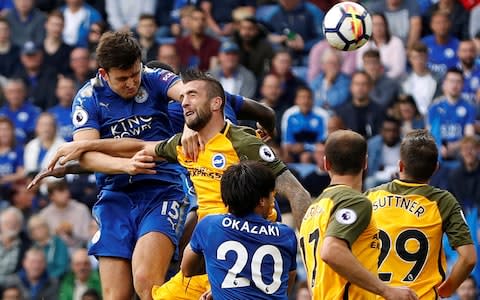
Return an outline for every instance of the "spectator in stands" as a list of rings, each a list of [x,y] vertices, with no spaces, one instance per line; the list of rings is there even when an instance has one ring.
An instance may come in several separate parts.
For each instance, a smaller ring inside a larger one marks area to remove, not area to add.
[[[22,264],[22,269],[13,275],[10,275],[6,280],[8,285],[15,285],[19,286],[25,299],[39,300],[44,299],[50,299],[54,300],[58,299],[58,282],[54,279],[50,278],[47,272],[46,265],[46,258],[43,250],[38,248],[33,247],[26,251]]]
[[[194,8],[189,17],[190,35],[178,38],[176,44],[177,52],[180,56],[181,68],[198,67],[200,70],[205,71],[216,65],[216,60],[220,46],[220,42],[217,40],[205,34],[206,18],[205,13],[200,9]]]
[[[207,19],[207,23],[209,30],[213,32],[214,35],[219,36],[229,36],[233,34],[234,26],[232,17],[232,13],[236,8],[244,6],[250,7],[253,12],[256,5],[255,0],[235,0],[231,1],[213,0],[201,0],[200,3],[201,8],[205,11]]]
[[[18,64],[20,52],[20,48],[16,45],[11,42],[11,28],[9,23],[7,19],[3,17],[0,17],[0,75],[7,77],[12,76]]]
[[[23,145],[32,138],[34,132],[36,119],[40,113],[40,109],[29,102],[26,98],[27,91],[24,82],[20,79],[12,79],[8,80],[4,88],[5,97],[7,102],[0,110],[0,116],[5,116],[13,122],[15,126],[15,132],[16,142],[19,147]]]
[[[40,215],[46,220],[52,232],[54,232],[61,237],[68,247],[70,252],[78,248],[81,248],[85,246],[89,238],[89,225],[92,219],[90,212],[85,205],[71,198],[68,186],[64,180],[54,181],[48,183],[48,195],[51,201],[49,205],[40,211]]]
[[[138,40],[142,48],[142,62],[147,64],[147,62],[155,59],[158,51],[159,44],[156,42],[155,37],[157,26],[155,22],[155,17],[150,14],[141,14],[136,27],[136,31],[138,35]]]
[[[278,76],[271,74],[267,74],[263,79],[260,89],[260,93],[262,97],[260,101],[261,103],[266,105],[274,110],[275,114],[276,130],[276,135],[273,140],[279,145],[281,140],[282,133],[281,132],[281,122],[284,112],[290,107],[280,102],[281,90],[281,84],[280,80]]]
[[[99,42],[101,35],[107,30],[107,26],[105,22],[103,21],[99,21],[91,24],[88,36],[88,48],[90,53],[95,53],[96,48]]]
[[[469,26],[470,16],[469,12],[465,9],[459,1],[453,0],[439,0],[439,1],[431,5],[426,13],[423,17],[423,37],[432,33],[429,26],[432,16],[435,12],[440,10],[445,12],[449,17],[451,23],[450,34],[455,37],[461,40],[469,39]]]
[[[55,119],[51,113],[44,112],[39,115],[36,123],[35,132],[36,137],[28,143],[25,147],[24,160],[25,170],[27,174],[31,172],[39,172],[45,169],[60,145],[66,142],[61,137],[57,135],[57,127]]]
[[[401,141],[400,132],[400,122],[395,119],[388,117],[386,117],[383,121],[381,130],[379,134],[370,138],[368,141],[368,163],[367,176],[364,184],[366,189],[368,189],[387,182],[395,178],[398,171],[398,162],[400,158],[400,145]]]
[[[380,106],[371,100],[369,95],[373,86],[373,81],[367,73],[363,71],[358,71],[353,74],[350,87],[351,99],[335,110],[337,114],[342,120],[346,127],[360,134],[366,138],[369,138],[379,133],[383,118],[384,112]]]
[[[323,71],[314,78],[311,83],[311,87],[314,92],[314,103],[315,107],[321,107],[325,109],[333,109],[341,105],[346,102],[349,96],[348,88],[350,85],[350,78],[345,74],[341,72],[342,58],[340,53],[330,48],[322,53],[323,54],[321,62]]]
[[[431,103],[432,103],[433,99],[437,93],[437,81],[430,71],[427,66],[428,56],[428,49],[426,45],[420,42],[418,42],[413,44],[408,53],[408,57],[411,67],[411,71],[402,83],[402,92],[413,96],[419,111],[424,116],[425,116]]]
[[[271,60],[273,56],[273,49],[266,37],[265,29],[259,24],[255,18],[251,17],[243,19],[239,22],[238,29],[233,35],[234,41],[240,46],[240,63],[253,72],[256,78],[262,78],[269,68]]]
[[[2,293],[1,292],[2,297],[1,300],[23,300],[25,299],[22,293],[22,291],[19,286],[13,285],[9,285],[5,287],[4,286]]]
[[[313,45],[319,41],[321,34],[317,29],[315,18],[311,11],[307,7],[306,2],[299,0],[279,0],[278,6],[269,19],[268,26],[272,32],[269,36],[269,40],[273,43],[278,46],[280,45],[285,46],[296,53],[304,54],[309,52]]]
[[[30,242],[26,236],[22,231],[24,219],[21,211],[14,207],[9,207],[0,212],[0,286],[6,285],[6,278],[14,273],[21,268],[21,262],[26,251],[30,247]]]
[[[180,71],[180,58],[178,55],[174,44],[161,44],[158,49],[157,60],[162,63],[164,63],[172,67],[176,74]]]
[[[475,38],[480,32],[480,22],[477,21],[480,19],[480,3],[478,3],[470,12],[470,19],[469,30],[470,38]]]
[[[408,133],[414,129],[421,129],[425,128],[425,124],[423,116],[420,113],[412,96],[410,95],[400,95],[396,103],[396,113],[401,123],[401,136],[405,136]]]
[[[472,104],[474,104],[477,91],[480,87],[480,64],[476,64],[475,60],[476,56],[476,51],[474,42],[471,40],[464,40],[459,43],[457,54],[459,61],[458,65],[459,69],[463,71],[464,79],[464,85],[462,94],[463,98],[467,100]]]
[[[21,61],[21,64],[13,76],[24,80],[28,90],[28,96],[33,104],[43,109],[53,106],[55,103],[55,96],[54,91],[56,84],[56,78],[55,71],[44,63],[44,55],[41,46],[36,44],[32,41],[27,41],[22,48],[20,57]]]
[[[477,294],[478,296],[477,285],[475,279],[471,274],[459,287],[457,290],[458,300],[474,300],[478,299]]]
[[[171,29],[172,36],[177,37],[177,38],[186,36],[190,34],[190,15],[196,8],[195,4],[198,0],[175,0],[174,7],[171,13],[172,22]]]
[[[12,184],[17,181],[25,178],[23,163],[23,147],[15,147],[15,128],[13,122],[5,116],[1,116],[0,119],[0,210],[3,208],[2,201],[8,200],[12,192]]]
[[[313,156],[316,167],[314,171],[304,177],[301,181],[302,184],[312,197],[313,198],[317,198],[330,183],[330,178],[327,172],[324,167],[325,145],[324,143],[316,143],[315,146],[315,150]]]
[[[290,106],[294,105],[294,100],[296,91],[299,86],[306,86],[306,83],[301,79],[295,76],[292,71],[292,58],[289,50],[281,49],[277,50],[272,59],[272,63],[270,73],[275,75],[280,78],[281,82],[281,87],[282,93],[280,97],[280,103]]]
[[[449,186],[448,190],[454,195],[464,209],[467,210],[474,207],[480,208],[480,149],[480,145],[477,138],[473,136],[465,136],[460,143],[460,151],[461,165],[457,168],[451,171],[449,175]]]
[[[441,147],[440,154],[443,159],[454,159],[458,152],[459,146],[459,141],[465,136],[474,136],[474,125],[476,113],[475,107],[462,98],[461,94],[463,87],[463,73],[457,69],[448,69],[443,84],[443,92],[445,94],[441,97],[429,108],[427,125],[439,148]]]
[[[343,121],[340,116],[333,114],[335,115],[330,116],[328,121],[327,124],[327,136],[334,132],[335,131],[339,130],[343,130],[347,129]]]
[[[234,43],[229,41],[222,43],[218,57],[219,64],[209,72],[219,80],[226,92],[233,94],[238,94],[252,99],[255,94],[257,86],[256,79],[253,73],[247,69],[247,68],[240,64],[239,47]]]
[[[71,116],[71,109],[73,97],[75,96],[76,89],[74,80],[69,77],[60,76],[57,82],[56,93],[58,104],[48,110],[55,118],[57,125],[58,132],[59,136],[63,138],[66,142],[72,141],[73,131],[73,126]]]
[[[45,30],[44,25],[46,18],[44,14],[34,6],[34,0],[14,0],[14,8],[6,13],[6,17],[10,25],[11,33],[11,39],[12,43],[20,47],[21,47],[28,41],[32,41],[37,45],[41,45],[45,37]]]
[[[59,280],[62,276],[66,274],[69,269],[69,263],[70,259],[67,246],[58,236],[52,234],[45,219],[38,215],[32,215],[29,219],[27,224],[29,235],[33,243],[33,246],[43,250],[45,254],[48,275],[52,278]]]
[[[416,0],[379,0],[381,1],[372,2],[368,7],[370,12],[383,14],[388,20],[389,29],[392,35],[399,37],[408,48],[420,39],[422,28],[422,22],[419,7]]]
[[[98,272],[93,270],[86,249],[84,248],[79,248],[72,255],[71,270],[61,281],[59,293],[59,300],[81,299],[81,297],[87,290],[92,289],[101,294],[101,289],[100,278]]]
[[[87,289],[89,290],[85,291],[81,298],[81,300],[101,300],[101,293],[100,293],[93,289]]]
[[[340,51],[330,46],[327,40],[321,40],[313,46],[310,52],[309,56],[307,76],[307,81],[312,82],[317,75],[323,71],[323,65],[321,62],[324,52],[330,49],[338,53],[342,56],[341,63],[341,72],[345,74],[350,75],[355,71],[356,67],[356,51]]]
[[[296,89],[295,106],[286,110],[282,118],[282,147],[284,152],[284,156],[287,162],[295,162],[308,163],[312,162],[312,154],[315,149],[315,144],[322,142],[326,139],[327,132],[326,129],[329,116],[326,110],[313,106],[313,93],[311,89],[307,87],[300,87]]]
[[[0,15],[2,15],[6,14],[7,11],[13,8],[14,8],[13,1],[14,0],[4,0],[0,1]]]
[[[384,67],[381,62],[380,55],[379,51],[371,49],[364,52],[363,57],[363,65],[365,72],[369,75],[373,82],[373,86],[370,92],[369,97],[382,108],[383,111],[386,111],[391,107],[398,96],[400,89],[400,85],[394,80],[387,77],[384,72]]]
[[[62,13],[58,11],[52,11],[48,16],[45,24],[46,36],[42,44],[44,53],[44,64],[55,70],[55,74],[65,74],[69,73],[69,59],[72,48],[64,42],[62,34],[64,29],[64,17]]]
[[[458,39],[450,34],[451,23],[448,14],[443,11],[437,11],[432,14],[430,26],[433,34],[423,38],[422,41],[427,47],[429,52],[428,63],[428,67],[433,74],[438,78],[443,78],[448,68],[454,67],[457,65],[458,61],[456,54],[459,43]]]
[[[91,24],[102,20],[100,13],[94,8],[88,4],[84,3],[84,0],[65,0],[66,5],[61,8],[62,13],[64,14],[65,24],[63,32],[64,42],[73,47],[88,47],[88,36]],[[134,5],[138,5],[137,1]]]
[[[108,22],[113,30],[118,31],[129,31],[134,29],[137,25],[142,14],[152,14],[155,12],[156,2],[158,1],[152,0],[140,0],[136,1],[126,0],[106,0],[106,10],[108,17]]]
[[[358,69],[362,69],[363,55],[367,50],[375,49],[379,51],[380,53],[381,62],[385,69],[385,73],[388,78],[394,79],[398,79],[405,73],[406,67],[406,53],[404,45],[401,39],[396,36],[391,35],[386,17],[382,14],[377,13],[372,15],[372,36],[367,43],[356,51],[356,60]]]
[[[70,67],[73,73],[72,74],[75,81],[75,91],[82,87],[86,81],[95,76],[94,72],[91,71],[89,64],[90,56],[89,52],[87,48],[74,48],[70,55]]]

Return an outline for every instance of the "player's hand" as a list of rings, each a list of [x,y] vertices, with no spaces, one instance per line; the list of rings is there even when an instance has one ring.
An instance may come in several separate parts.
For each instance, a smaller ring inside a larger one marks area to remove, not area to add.
[[[410,288],[406,287],[387,287],[383,296],[386,300],[418,300],[418,298],[416,294]]]
[[[259,138],[265,143],[271,140],[275,135],[275,130],[274,128],[274,132],[269,132],[263,127],[261,125],[258,121],[256,124],[257,128],[256,133]]]
[[[44,170],[37,174],[33,179],[27,186],[27,190],[29,190],[36,186],[40,183],[42,179],[52,176],[58,178],[64,177],[66,174],[66,167],[58,167],[51,170]]]
[[[127,159],[127,163],[124,167],[124,172],[130,175],[145,174],[156,174],[155,165],[156,167],[155,158],[152,156],[147,154],[146,150],[141,150],[135,154],[131,159]]]
[[[181,141],[183,152],[183,153],[187,158],[191,159],[195,162],[197,161],[199,153],[204,150],[206,144],[202,141],[197,132],[185,126],[182,136]]]
[[[56,152],[54,156],[47,166],[47,170],[52,171],[57,163],[57,162],[61,165],[63,165],[69,161],[78,160],[83,153],[86,152],[86,141],[75,141],[73,142],[69,142],[61,145]]]
[[[210,290],[206,292],[201,295],[200,300],[213,300],[213,296],[212,295],[211,290]]]
[[[454,291],[451,286],[451,285],[448,280],[446,281],[444,281],[438,288],[438,293],[441,298],[447,298],[451,296],[454,292]]]

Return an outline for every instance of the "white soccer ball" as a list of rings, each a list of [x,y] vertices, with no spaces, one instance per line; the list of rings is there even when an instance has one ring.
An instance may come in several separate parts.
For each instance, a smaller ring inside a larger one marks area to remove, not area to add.
[[[342,2],[333,6],[324,17],[323,26],[324,35],[329,44],[335,48],[344,51],[351,51],[359,48],[365,44],[371,36],[372,32],[372,23],[370,15],[366,9],[360,4],[352,2]]]

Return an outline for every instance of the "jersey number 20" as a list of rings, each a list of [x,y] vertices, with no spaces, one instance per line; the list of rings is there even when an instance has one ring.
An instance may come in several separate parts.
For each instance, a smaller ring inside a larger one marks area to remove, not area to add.
[[[266,294],[273,294],[281,287],[281,276],[283,272],[283,260],[280,252],[278,248],[272,245],[263,245],[254,252],[251,261],[251,277],[255,285]],[[237,276],[244,268],[248,262],[249,254],[246,248],[240,243],[236,241],[225,241],[217,248],[217,259],[222,260],[226,260],[226,254],[231,251],[235,252],[237,257],[233,266],[228,271],[222,283],[221,287],[225,289],[230,288],[235,288],[246,287],[250,285],[250,280],[247,278]],[[261,268],[263,260],[268,255],[273,258],[274,268],[271,284],[267,284],[263,281]]]

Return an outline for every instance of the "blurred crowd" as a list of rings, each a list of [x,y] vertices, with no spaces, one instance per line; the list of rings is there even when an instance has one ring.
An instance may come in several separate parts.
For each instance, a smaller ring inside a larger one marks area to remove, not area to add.
[[[370,41],[358,51],[342,52],[331,48],[322,35],[322,20],[329,8],[337,2],[333,0],[229,0],[64,0],[0,0],[0,285],[3,289],[2,299],[99,299],[100,285],[95,260],[88,256],[85,249],[97,230],[89,211],[96,199],[95,177],[91,174],[69,175],[61,180],[49,181],[38,189],[26,190],[26,184],[47,165],[59,145],[72,139],[71,102],[78,89],[97,72],[95,49],[101,35],[108,30],[132,31],[143,48],[142,59],[144,63],[155,60],[168,64],[176,71],[192,67],[207,70],[220,80],[226,91],[256,100],[272,108],[276,114],[276,134],[271,145],[288,165],[314,198],[329,184],[329,178],[323,167],[324,141],[330,132],[348,127],[368,139],[368,169],[365,179],[365,189],[396,178],[401,137],[411,129],[428,128],[436,139],[440,152],[440,167],[431,184],[453,193],[467,213],[476,212],[480,204],[480,32],[480,3],[474,0],[376,0],[362,1],[372,16],[373,32]]]

